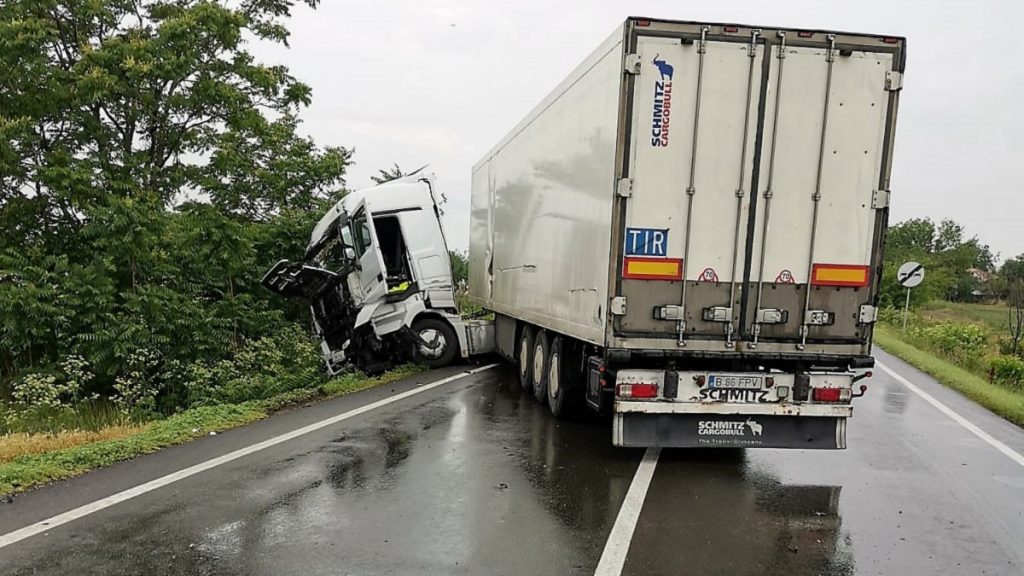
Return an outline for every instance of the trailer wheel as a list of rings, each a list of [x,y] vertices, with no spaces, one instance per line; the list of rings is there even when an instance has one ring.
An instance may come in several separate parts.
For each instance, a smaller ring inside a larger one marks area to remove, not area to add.
[[[550,358],[548,362],[547,397],[547,402],[552,415],[559,419],[567,416],[570,411],[568,396],[572,393],[570,389],[573,383],[570,372],[572,363],[568,351],[568,347],[564,345],[564,339],[557,335],[552,341],[550,347]]]
[[[518,366],[520,383],[524,391],[532,391],[532,364],[533,342],[533,331],[529,325],[523,325],[521,331],[519,340],[518,359]]]
[[[534,396],[537,401],[542,403],[546,402],[548,383],[548,365],[550,358],[550,349],[548,336],[546,330],[539,330],[534,340],[533,365],[533,373],[532,375]]]
[[[415,358],[417,362],[425,363],[432,368],[444,367],[452,363],[457,353],[459,345],[454,329],[446,322],[435,318],[424,318],[414,322],[412,329],[421,342],[415,344]]]

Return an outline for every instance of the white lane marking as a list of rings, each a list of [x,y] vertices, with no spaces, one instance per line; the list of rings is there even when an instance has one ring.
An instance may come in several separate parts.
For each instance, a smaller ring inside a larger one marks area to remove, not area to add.
[[[648,448],[639,464],[607,541],[595,572],[595,576],[619,576],[622,571],[640,513],[655,470],[660,453],[660,448]]]
[[[876,365],[892,377],[966,429],[1020,465],[1024,467],[1024,456],[992,436],[905,378],[886,365],[876,360]]]
[[[495,367],[495,363],[457,374],[357,408],[203,462],[153,480],[93,502],[54,516],[0,536],[0,549],[67,523],[208,470],[271,447],[343,421],[476,373]]]

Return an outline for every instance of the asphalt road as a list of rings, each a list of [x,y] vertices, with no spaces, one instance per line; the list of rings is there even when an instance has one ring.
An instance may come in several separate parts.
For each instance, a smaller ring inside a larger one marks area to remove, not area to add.
[[[878,368],[867,395],[857,401],[845,451],[721,450],[661,451],[648,484],[640,490],[635,524],[622,529],[626,498],[644,452],[611,448],[608,422],[558,422],[518,388],[512,371],[504,367],[482,371],[385,404],[386,399],[460,372],[466,367],[433,372],[407,381],[280,414],[256,424],[134,460],[17,497],[12,504],[0,504],[0,543],[14,531],[92,503],[79,517],[0,548],[0,574],[593,574],[607,550],[622,549],[624,558],[611,574],[921,574],[1020,574],[1024,567],[1024,466],[1012,456],[1024,452],[1024,432],[879,351],[879,359],[947,409],[947,413]],[[293,431],[370,405],[365,411],[108,506],[101,499]],[[1004,450],[968,429],[974,425]]]

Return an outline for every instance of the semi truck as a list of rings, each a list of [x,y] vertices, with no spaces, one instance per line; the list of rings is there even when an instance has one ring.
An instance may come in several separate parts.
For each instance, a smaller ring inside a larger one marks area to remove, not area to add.
[[[494,318],[463,320],[454,304],[452,281],[432,177],[416,175],[348,196],[323,219],[312,237],[306,263],[281,263],[264,279],[269,288],[310,298],[329,367],[351,360],[365,369],[409,356],[436,365],[492,349],[516,366],[520,383],[558,418],[584,409],[611,415],[612,441],[616,446],[846,448],[846,425],[873,365],[871,345],[882,272],[882,250],[888,215],[896,118],[907,44],[903,37],[803,29],[629,18],[472,168],[469,261],[469,298]],[[329,298],[347,302],[326,313]],[[322,256],[330,245],[337,262]]]

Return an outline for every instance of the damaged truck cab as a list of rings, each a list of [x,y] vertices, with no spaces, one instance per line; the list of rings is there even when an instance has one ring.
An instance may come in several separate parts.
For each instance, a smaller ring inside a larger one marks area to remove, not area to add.
[[[400,360],[418,360],[433,366],[446,365],[457,357],[481,352],[487,343],[486,324],[462,320],[457,311],[449,255],[441,224],[433,176],[418,173],[346,195],[325,214],[314,228],[302,263],[281,260],[261,279],[264,286],[281,296],[309,300],[316,334],[321,340],[322,353],[329,372],[336,375],[347,362],[368,373],[380,372]]]

